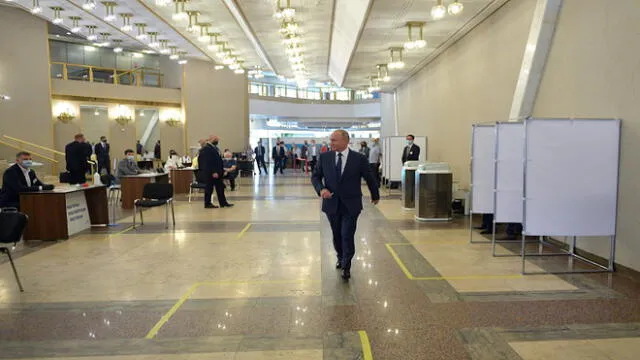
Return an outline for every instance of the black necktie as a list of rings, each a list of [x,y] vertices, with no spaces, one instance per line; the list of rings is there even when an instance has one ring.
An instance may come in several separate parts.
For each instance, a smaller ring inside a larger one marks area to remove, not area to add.
[[[339,179],[341,177],[342,167],[342,158],[343,154],[342,153],[338,153],[338,160],[336,166],[336,172]]]

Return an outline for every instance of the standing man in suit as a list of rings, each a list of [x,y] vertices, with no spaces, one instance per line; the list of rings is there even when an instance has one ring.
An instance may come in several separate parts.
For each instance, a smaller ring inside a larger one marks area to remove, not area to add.
[[[309,153],[311,170],[313,172],[315,165],[317,162],[319,151],[318,146],[315,139],[312,139],[311,142],[308,153]]]
[[[102,169],[105,169],[107,174],[111,175],[110,168],[110,143],[109,145],[105,136],[101,136],[100,143],[96,144],[94,148],[94,152],[97,158],[98,163],[97,172],[101,174]]]
[[[254,154],[255,152],[257,166],[260,174],[261,176],[262,170],[263,168],[265,172],[268,176],[268,172],[267,170],[264,155],[265,157],[266,150],[264,146],[263,147],[262,142],[263,141],[259,140],[257,146],[254,150]]]
[[[402,157],[402,164],[408,161],[418,161],[420,154],[420,147],[414,144],[415,137],[410,134],[406,136],[407,145],[404,149]]]
[[[0,208],[11,207],[19,209],[20,193],[27,192],[34,192],[44,190],[51,190],[54,186],[43,184],[37,177],[34,171],[31,170],[32,164],[32,159],[30,153],[22,151],[17,154],[15,164],[6,169],[3,176],[3,186],[0,192]]]
[[[336,130],[330,137],[332,151],[321,154],[312,176],[312,183],[317,193],[322,199],[322,211],[326,213],[332,229],[334,247],[336,251],[338,260],[336,265],[336,269],[342,269],[342,278],[348,281],[350,277],[351,261],[355,254],[355,235],[358,216],[363,208],[362,203],[361,178],[364,178],[371,194],[371,201],[375,206],[379,201],[380,197],[377,184],[370,170],[368,158],[348,148],[350,138],[348,133],[343,130]]]
[[[154,158],[157,159],[161,159],[161,147],[160,140],[157,140],[157,141],[154,147]]]
[[[91,146],[87,144],[83,134],[76,134],[74,137],[74,141],[65,146],[65,154],[66,168],[70,175],[69,182],[72,184],[82,184],[86,182],[86,174],[90,168],[88,161],[93,152]]]
[[[272,153],[272,157],[274,161],[274,176],[277,172],[279,168],[280,169],[280,173],[283,174],[284,163],[286,160],[286,152],[283,141],[277,143],[277,145],[273,147]]]
[[[222,181],[224,173],[223,161],[218,148],[219,139],[216,135],[211,135],[207,142],[200,151],[198,158],[199,171],[198,176],[200,177],[199,181],[206,184],[204,203],[204,208],[218,208],[218,206],[212,204],[211,200],[214,186],[220,207],[231,207],[234,205],[227,202],[224,192],[224,185]]]

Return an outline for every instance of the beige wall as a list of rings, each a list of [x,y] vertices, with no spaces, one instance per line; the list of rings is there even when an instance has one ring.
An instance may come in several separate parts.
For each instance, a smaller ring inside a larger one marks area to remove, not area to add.
[[[181,100],[181,93],[179,89],[144,87],[96,83],[70,80],[52,79],[52,94],[58,96],[79,96],[89,98],[96,98],[118,100],[136,101],[157,102],[180,104]]]
[[[48,147],[53,147],[53,125],[51,117],[51,107],[49,89],[49,76],[47,28],[45,22],[21,10],[4,6],[0,6],[0,40],[0,93],[11,95],[12,100],[5,102],[0,102],[0,134],[5,134],[13,136]],[[16,151],[7,147],[0,145],[0,159],[8,158],[12,159]]]
[[[508,118],[514,91],[521,64],[536,1],[532,0],[515,0],[508,3],[417,74],[397,89],[399,134],[411,133],[428,136],[428,152],[430,161],[449,162],[453,168],[455,180],[459,181],[462,188],[467,188],[469,183],[470,139],[471,124],[482,122],[504,120]]]
[[[190,60],[185,66],[184,78],[182,91],[184,114],[185,115],[188,146],[197,145],[197,140],[212,134],[220,135],[221,140],[221,147],[241,151],[249,140],[249,104],[248,85],[246,75],[237,75],[228,70],[214,71],[212,63],[195,60]]]
[[[608,118],[617,117],[622,119],[621,159],[618,210],[617,262],[640,271],[640,243],[637,239],[637,231],[640,226],[640,169],[637,158],[640,151],[640,109],[638,105],[640,90],[640,43],[637,38],[640,33],[640,7],[637,0],[602,1],[598,0],[565,0],[555,37],[534,109],[534,117],[593,117]],[[588,240],[579,240],[578,247],[608,257],[608,242],[600,239]]]
[[[114,119],[117,115],[119,111],[119,105],[111,104],[108,106],[109,126],[109,134],[107,135],[111,146],[111,159],[122,159],[124,156],[124,149],[131,149],[135,151],[137,138],[135,120],[132,121],[123,126],[117,123]],[[122,105],[120,109],[124,108],[131,116],[134,120],[136,118],[135,108],[131,106],[126,106]]]

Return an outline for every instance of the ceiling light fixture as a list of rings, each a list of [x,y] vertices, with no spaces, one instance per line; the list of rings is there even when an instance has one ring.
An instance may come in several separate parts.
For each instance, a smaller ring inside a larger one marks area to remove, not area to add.
[[[52,22],[52,23],[57,24],[61,24],[63,23],[63,19],[61,16],[61,11],[65,10],[64,9],[60,7],[51,7],[51,11],[52,9],[54,12],[54,16]]]
[[[84,5],[83,3],[82,8],[88,11],[91,11],[95,9],[96,8],[96,4],[95,0],[85,0]]]
[[[143,54],[137,53],[132,53],[132,57],[135,58],[143,58],[144,56]]]
[[[216,70],[221,70],[225,68],[225,66],[223,65],[215,65],[214,68]]]
[[[193,33],[197,33],[198,29],[197,29],[196,25],[198,22],[199,11],[187,11],[188,23],[188,25],[186,29],[187,31]]]
[[[168,57],[172,60],[178,60],[180,56],[179,57],[178,51],[176,46],[171,46],[169,47],[170,51],[170,54],[172,54]]]
[[[198,41],[202,43],[206,43],[210,41],[209,33],[209,29],[208,31],[210,24],[208,23],[199,23],[198,25],[200,28],[200,34],[198,38]]]
[[[98,38],[96,34],[95,33],[96,28],[97,30],[97,26],[92,25],[88,25],[86,26],[88,30],[87,40],[92,41],[94,41]]]
[[[384,82],[388,82],[392,79],[391,78],[389,74],[389,70],[387,64],[378,64],[377,67],[378,72],[377,75],[378,79]]]
[[[173,0],[175,5],[175,10],[173,16],[172,14],[172,19],[175,21],[182,21],[186,20],[190,17],[185,9],[186,0]]]
[[[112,22],[116,20],[115,11],[115,6],[118,5],[114,2],[110,2],[108,1],[102,3],[105,7],[106,14],[104,18],[104,20],[108,22]]]
[[[284,7],[282,6],[282,2],[283,1],[279,0],[277,2],[277,9],[273,16],[277,19],[279,20],[284,19],[290,19],[294,17],[297,11],[293,8],[291,6],[290,0],[286,0],[286,6]]]
[[[160,46],[160,51],[159,49],[160,54],[162,54],[167,55],[171,53],[170,49],[168,46],[168,40],[162,39],[163,40],[159,40]]]
[[[133,30],[133,27],[130,22],[133,15],[134,14],[127,13],[123,13],[119,15],[121,16],[123,25],[120,27],[121,31],[125,32],[129,32]]]
[[[388,69],[401,69],[405,67],[405,64],[403,60],[403,48],[390,48],[390,56],[391,58],[389,63],[388,64]]]
[[[439,20],[445,17],[447,10],[445,6],[443,4],[443,0],[437,0],[437,4],[432,7],[431,11],[431,15],[434,20]]]
[[[149,37],[149,47],[154,48],[158,48],[160,47],[160,43],[157,38],[158,34],[157,32],[148,32],[147,34]]]
[[[225,57],[227,49],[226,45],[228,44],[226,42],[222,42],[217,46],[219,46],[216,55],[219,59],[223,59]]]
[[[81,31],[81,27],[79,23],[79,22],[81,19],[80,17],[74,16],[69,17],[69,18],[72,22],[71,32],[74,33],[78,33]]]
[[[219,51],[222,45],[223,44],[218,41],[218,37],[222,34],[218,33],[208,33],[209,40],[209,44],[207,46],[208,50],[212,51],[217,52]]]
[[[120,53],[124,50],[123,49],[120,44],[122,43],[122,40],[117,40],[115,39],[111,41],[115,44],[114,45],[113,52],[116,53]]]
[[[146,27],[147,25],[143,23],[137,23],[135,24],[137,31],[136,39],[140,40],[144,40],[147,39]]]
[[[449,4],[448,8],[448,12],[449,14],[454,16],[459,14],[463,12],[464,8],[464,5],[457,0],[455,0],[453,3]]]
[[[233,65],[236,61],[235,57],[231,56],[231,52],[229,51],[227,55],[223,58],[223,64],[228,65]],[[231,66],[230,67],[231,69]]]
[[[156,6],[161,7],[165,7],[169,5],[172,1],[170,0],[155,0],[155,2]]]
[[[33,0],[33,3],[31,11],[32,14],[38,14],[42,13],[42,8],[39,3],[39,0]]]
[[[379,79],[377,77],[371,76],[370,79],[370,85],[368,89],[368,92],[371,93],[377,92],[381,90],[379,83]]]
[[[408,38],[403,47],[407,50],[420,49],[426,47],[427,43],[424,39],[424,22],[409,22],[406,24],[408,31]],[[417,39],[413,40],[413,29],[418,29],[418,34]]]
[[[102,47],[107,47],[110,45],[109,36],[112,34],[104,32],[102,33],[100,33],[100,38],[101,42],[97,44],[94,45]]]

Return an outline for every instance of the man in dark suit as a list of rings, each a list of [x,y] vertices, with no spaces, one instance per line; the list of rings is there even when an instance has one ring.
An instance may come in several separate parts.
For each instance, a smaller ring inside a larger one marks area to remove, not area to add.
[[[284,164],[286,160],[286,150],[283,141],[277,143],[277,145],[273,147],[272,153],[272,157],[274,161],[274,176],[277,172],[279,168],[280,169],[280,173],[283,174]]]
[[[157,140],[157,141],[154,147],[154,158],[157,159],[162,159],[161,156],[161,147],[160,140]]]
[[[358,216],[363,208],[362,203],[361,178],[364,178],[371,194],[371,200],[374,205],[378,203],[380,197],[377,184],[370,170],[368,159],[356,152],[349,150],[349,134],[343,130],[337,130],[330,136],[332,151],[321,154],[312,176],[312,183],[317,193],[322,199],[322,211],[326,213],[332,229],[334,247],[337,253],[337,260],[336,268],[343,270],[342,277],[347,281],[350,277],[351,261],[355,253],[355,235]]]
[[[222,181],[224,174],[223,160],[217,147],[220,139],[216,136],[212,135],[207,143],[202,148],[198,156],[199,178],[199,182],[206,183],[204,203],[204,208],[218,208],[218,206],[212,204],[211,200],[213,193],[213,188],[215,187],[218,200],[220,207],[231,207],[234,205],[227,202],[224,192],[224,185]]]
[[[266,167],[265,158],[264,158],[266,150],[264,146],[263,147],[262,142],[260,139],[257,146],[254,150],[257,166],[260,174],[262,173],[262,169],[264,169],[265,173],[268,174],[267,168]]]
[[[420,154],[420,147],[414,144],[415,137],[410,134],[406,136],[407,145],[404,149],[402,157],[402,164],[408,161],[418,161]]]
[[[35,173],[31,168],[32,164],[32,159],[30,153],[26,152],[19,152],[16,156],[16,163],[7,169],[3,176],[3,186],[0,192],[0,208],[10,207],[14,207],[19,209],[20,193],[27,192],[33,192],[43,190],[50,190],[54,186],[44,184],[38,179]]]
[[[111,174],[110,169],[110,143],[109,145],[105,136],[101,136],[100,143],[96,144],[94,148],[94,152],[96,156],[98,163],[97,171],[100,175],[102,173],[102,169],[105,169],[107,174]]]
[[[88,161],[92,153],[91,145],[87,144],[83,134],[76,134],[74,137],[74,141],[65,146],[65,152],[66,168],[69,173],[69,182],[72,184],[82,184],[86,182],[86,174],[90,168]]]

